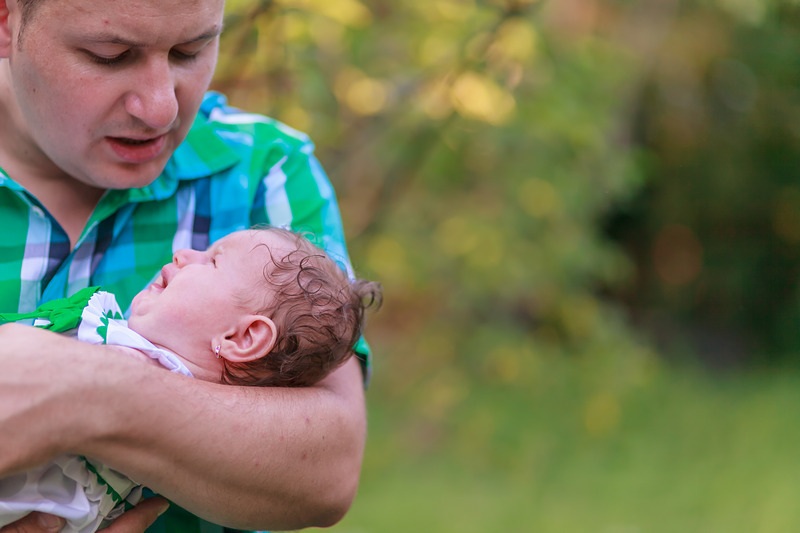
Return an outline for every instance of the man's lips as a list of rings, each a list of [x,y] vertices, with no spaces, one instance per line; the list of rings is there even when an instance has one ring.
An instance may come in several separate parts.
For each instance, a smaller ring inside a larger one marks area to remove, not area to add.
[[[106,140],[112,150],[117,157],[127,163],[145,163],[159,157],[165,150],[168,138],[166,133],[158,136],[145,138],[127,137],[106,137]]]

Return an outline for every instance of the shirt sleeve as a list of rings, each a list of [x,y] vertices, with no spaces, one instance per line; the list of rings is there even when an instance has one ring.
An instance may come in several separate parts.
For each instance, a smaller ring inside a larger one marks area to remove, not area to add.
[[[265,137],[273,139],[270,148],[265,152],[262,176],[256,185],[251,218],[254,224],[263,223],[292,229],[305,235],[328,254],[348,275],[351,279],[355,277],[347,249],[342,220],[335,192],[332,183],[314,154],[314,145],[308,137],[277,122],[264,124]],[[364,371],[365,383],[369,380],[371,369],[371,351],[363,337],[354,348]]]

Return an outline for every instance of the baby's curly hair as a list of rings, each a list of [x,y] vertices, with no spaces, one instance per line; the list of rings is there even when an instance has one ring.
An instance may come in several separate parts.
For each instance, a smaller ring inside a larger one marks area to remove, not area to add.
[[[294,248],[283,256],[269,249],[270,262],[264,267],[264,277],[272,295],[266,308],[261,309],[259,313],[272,319],[277,329],[277,339],[269,354],[254,361],[237,363],[224,360],[222,382],[235,385],[296,387],[314,385],[342,364],[353,354],[353,348],[362,333],[366,309],[380,307],[383,298],[380,283],[363,280],[351,280],[334,261],[302,235],[280,228],[258,228],[258,230],[280,232]]]

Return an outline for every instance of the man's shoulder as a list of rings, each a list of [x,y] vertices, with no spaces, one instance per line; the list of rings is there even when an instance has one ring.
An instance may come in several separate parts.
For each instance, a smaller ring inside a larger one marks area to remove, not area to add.
[[[224,95],[210,90],[205,96],[196,120],[190,133],[201,130],[212,130],[221,138],[227,142],[235,144],[243,143],[255,148],[274,143],[284,143],[294,147],[312,146],[312,142],[308,135],[264,114],[246,111],[230,105]]]
[[[233,170],[236,175],[242,171],[260,179],[265,168],[269,168],[287,158],[296,161],[305,161],[314,153],[314,146],[308,136],[268,116],[244,111],[229,105],[224,95],[216,92],[207,92],[184,142],[177,148],[165,170],[165,177],[182,180],[212,177]]]

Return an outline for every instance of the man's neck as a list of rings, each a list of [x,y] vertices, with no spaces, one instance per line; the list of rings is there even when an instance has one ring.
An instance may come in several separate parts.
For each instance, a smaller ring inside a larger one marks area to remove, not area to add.
[[[0,167],[15,181],[21,185],[43,205],[62,227],[69,237],[71,246],[75,245],[88,220],[104,191],[87,185],[71,177],[51,162],[30,137],[8,82],[6,64],[0,61]]]
[[[71,248],[75,246],[94,209],[105,191],[83,185],[74,180],[66,181],[62,179],[56,179],[45,182],[37,181],[34,187],[21,182],[32,195],[36,197],[61,226],[68,236]]]

